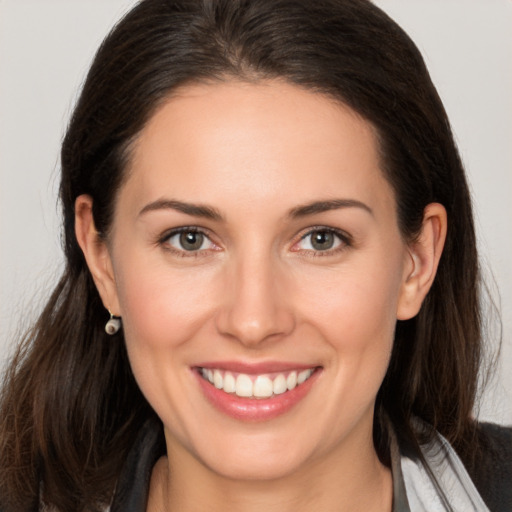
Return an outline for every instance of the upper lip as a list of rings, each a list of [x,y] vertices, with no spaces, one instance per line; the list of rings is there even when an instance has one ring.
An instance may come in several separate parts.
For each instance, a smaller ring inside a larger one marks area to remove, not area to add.
[[[236,373],[251,374],[261,374],[299,370],[304,370],[317,367],[319,365],[313,364],[309,364],[289,362],[277,361],[248,362],[238,361],[209,361],[195,365],[196,367],[210,369],[219,369]]]

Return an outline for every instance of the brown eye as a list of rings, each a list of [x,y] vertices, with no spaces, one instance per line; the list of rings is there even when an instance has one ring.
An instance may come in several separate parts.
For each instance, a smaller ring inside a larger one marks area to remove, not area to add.
[[[305,251],[315,253],[334,251],[350,245],[349,240],[347,236],[333,229],[325,228],[319,228],[308,231],[294,247],[293,251]]]
[[[174,232],[162,239],[162,243],[172,248],[175,252],[188,253],[192,253],[215,248],[215,244],[211,241],[207,235],[201,231],[191,228],[183,228],[174,231]]]
[[[195,251],[201,249],[204,242],[204,238],[205,238],[203,234],[198,232],[182,232],[179,237],[179,243],[182,249],[189,251]]]
[[[321,251],[326,250],[333,248],[335,241],[335,237],[334,233],[326,231],[315,231],[310,236],[310,242],[313,249]]]

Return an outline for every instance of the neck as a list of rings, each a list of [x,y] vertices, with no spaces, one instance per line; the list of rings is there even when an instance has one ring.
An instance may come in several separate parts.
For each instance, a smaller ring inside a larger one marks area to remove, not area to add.
[[[311,461],[298,471],[272,480],[238,480],[220,475],[204,465],[179,445],[168,446],[169,459],[163,457],[155,467],[152,476],[148,512],[172,511],[177,512],[223,512],[227,510],[234,512],[300,512],[314,510],[340,512],[349,511],[353,512],[392,511],[392,479],[390,470],[381,464],[374,449],[371,437],[362,445],[352,438],[328,455]]]

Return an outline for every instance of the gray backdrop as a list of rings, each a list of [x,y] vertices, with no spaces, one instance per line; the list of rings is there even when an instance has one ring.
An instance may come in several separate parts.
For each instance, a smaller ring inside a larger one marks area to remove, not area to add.
[[[17,332],[32,321],[59,273],[61,258],[56,198],[59,143],[79,87],[95,50],[109,28],[135,1],[131,0],[0,0],[0,361],[5,360],[12,349]],[[512,424],[512,94],[512,43],[510,37],[512,22],[512,2],[507,0],[379,0],[375,1],[404,27],[421,49],[450,116],[474,193],[478,231],[484,269],[495,300],[500,301],[503,323],[503,346],[498,370],[486,391],[480,417]],[[495,346],[495,338],[490,330],[489,347]]]

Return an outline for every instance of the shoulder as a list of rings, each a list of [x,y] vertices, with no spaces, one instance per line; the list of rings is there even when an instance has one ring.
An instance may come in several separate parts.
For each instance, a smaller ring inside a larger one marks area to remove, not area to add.
[[[503,512],[512,510],[512,428],[489,423],[478,423],[475,441],[475,451],[471,462],[464,461],[467,469],[476,487],[491,511]]]

